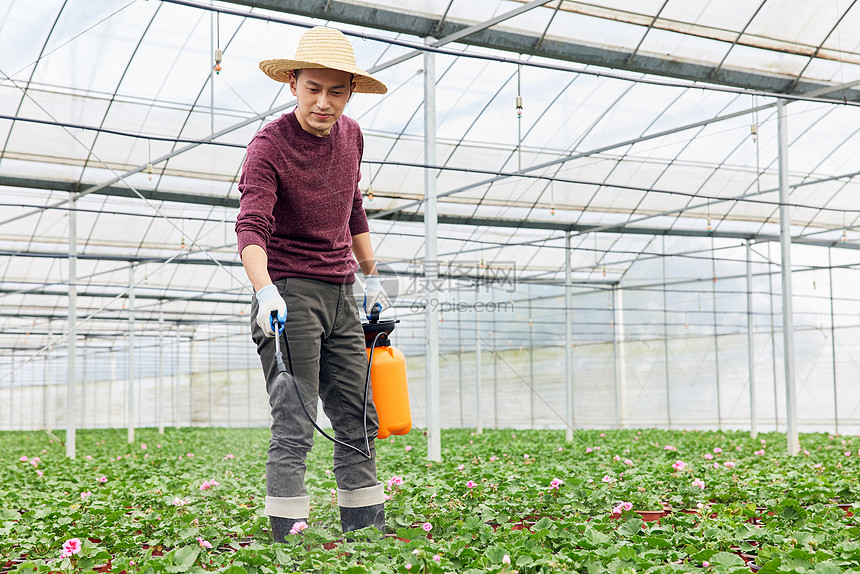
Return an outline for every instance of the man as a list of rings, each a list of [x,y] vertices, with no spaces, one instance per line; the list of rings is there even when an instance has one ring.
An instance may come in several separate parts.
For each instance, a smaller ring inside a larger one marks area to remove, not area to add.
[[[379,422],[372,401],[368,400],[366,423],[364,418],[365,382],[367,363],[363,334],[352,289],[357,260],[366,278],[364,312],[389,306],[376,270],[367,221],[358,184],[364,142],[357,123],[341,113],[354,92],[386,93],[386,86],[357,67],[352,47],[342,32],[318,26],[303,34],[293,60],[263,60],[259,66],[270,78],[287,83],[298,102],[295,110],[264,126],[249,144],[239,186],[241,197],[236,229],[242,262],[255,291],[251,311],[251,330],[265,373],[273,423],[266,469],[267,487],[266,508],[275,542],[281,542],[301,522],[308,520],[310,498],[304,485],[305,458],[313,443],[313,423],[300,406],[296,385],[311,416],[315,418],[318,395],[338,440],[364,451],[369,440],[368,455],[335,443],[334,466],[343,532],[373,525],[384,530],[383,486],[377,481],[374,442]],[[279,376],[275,362],[273,310],[289,344],[293,377]]]

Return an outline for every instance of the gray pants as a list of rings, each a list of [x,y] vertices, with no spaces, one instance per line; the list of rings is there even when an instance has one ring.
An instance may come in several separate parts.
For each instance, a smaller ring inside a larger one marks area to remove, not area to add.
[[[309,279],[289,278],[274,282],[287,304],[285,336],[289,343],[295,379],[307,410],[315,421],[317,414],[317,396],[322,400],[323,410],[331,422],[336,439],[364,450],[364,398],[367,363],[363,334],[351,285],[339,285]],[[272,418],[271,436],[266,469],[267,488],[266,515],[288,518],[308,518],[310,500],[305,487],[306,456],[313,444],[314,427],[299,403],[292,375],[279,375],[275,361],[275,341],[266,337],[256,323],[257,301],[253,298],[251,313],[251,328],[266,378]],[[334,468],[340,506],[360,507],[383,503],[383,486],[377,482],[374,441],[378,428],[377,414],[368,389],[367,429],[371,458],[338,444],[334,446]],[[289,373],[286,344],[282,335],[281,349]]]

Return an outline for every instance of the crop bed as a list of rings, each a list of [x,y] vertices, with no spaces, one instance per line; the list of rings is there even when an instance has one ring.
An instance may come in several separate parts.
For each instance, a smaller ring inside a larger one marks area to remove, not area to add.
[[[125,430],[78,431],[78,458],[65,458],[62,433],[0,432],[0,573],[63,572],[268,574],[273,572],[390,573],[444,572],[481,573],[705,571],[724,572],[860,572],[860,530],[854,507],[860,508],[860,439],[852,436],[802,435],[799,455],[786,456],[784,435],[770,434],[751,439],[748,433],[641,430],[578,431],[573,442],[565,442],[562,431],[443,431],[443,463],[426,462],[425,436],[419,431],[377,442],[379,477],[386,487],[387,536],[370,530],[357,533],[353,542],[344,541],[339,526],[330,444],[319,437],[308,461],[307,483],[312,499],[310,527],[280,546],[270,543],[267,519],[262,513],[268,429],[195,429],[138,430],[135,444],[127,444]]]

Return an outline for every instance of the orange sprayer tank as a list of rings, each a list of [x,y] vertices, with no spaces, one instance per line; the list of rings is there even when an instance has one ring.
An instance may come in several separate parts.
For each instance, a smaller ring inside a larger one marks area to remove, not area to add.
[[[374,316],[369,323],[364,324],[368,360],[371,361],[370,372],[371,376],[372,396],[379,420],[378,438],[383,439],[393,434],[402,435],[408,433],[412,427],[411,413],[409,401],[405,358],[402,352],[391,345],[387,335],[392,332],[396,321],[379,321]],[[376,344],[371,357],[371,346],[376,337]]]

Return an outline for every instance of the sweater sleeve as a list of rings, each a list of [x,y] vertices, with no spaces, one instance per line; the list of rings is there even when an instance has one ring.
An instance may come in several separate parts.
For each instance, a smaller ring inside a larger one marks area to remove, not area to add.
[[[273,209],[277,199],[278,175],[273,163],[273,149],[271,141],[263,134],[259,134],[249,143],[239,183],[240,199],[240,208],[235,227],[240,255],[246,246],[254,244],[266,249],[271,236],[274,223]]]
[[[356,183],[353,200],[353,205],[349,223],[350,235],[353,236],[370,231],[366,213],[363,206],[363,197],[358,185],[361,178],[361,160],[363,156],[363,137],[359,129],[357,135],[358,163],[358,168],[356,178]]]

